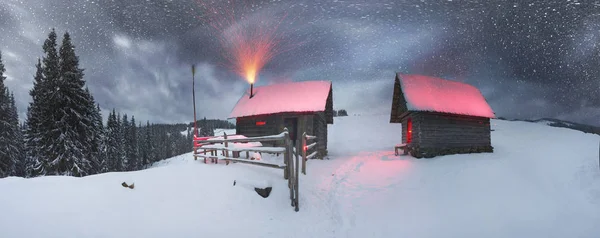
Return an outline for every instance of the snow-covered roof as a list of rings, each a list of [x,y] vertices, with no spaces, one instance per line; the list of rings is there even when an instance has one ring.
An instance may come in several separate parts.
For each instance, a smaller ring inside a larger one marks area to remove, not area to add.
[[[426,111],[448,113],[462,115],[495,118],[495,114],[479,90],[475,87],[465,83],[427,76],[419,75],[408,75],[397,73],[400,83],[400,87],[404,96],[408,111]]]
[[[252,116],[288,112],[317,112],[326,110],[326,105],[331,88],[331,81],[303,81],[297,82],[284,83],[255,87],[253,91],[254,96],[250,98],[250,90],[247,90],[245,94],[241,97],[231,112],[229,118]]]

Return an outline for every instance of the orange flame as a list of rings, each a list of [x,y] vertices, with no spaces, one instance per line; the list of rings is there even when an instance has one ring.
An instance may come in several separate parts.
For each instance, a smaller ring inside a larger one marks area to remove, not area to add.
[[[242,14],[235,12],[235,5],[220,6],[213,2],[209,4],[198,0],[199,4],[205,8],[205,15],[210,25],[219,32],[220,39],[221,43],[225,50],[223,55],[230,63],[233,71],[245,79],[250,84],[255,83],[260,72],[267,63],[271,61],[278,51],[280,44],[279,37],[276,33],[280,23],[284,19],[276,19],[276,21],[261,19],[248,19]],[[230,4],[234,1],[221,1]],[[248,9],[248,6],[242,6],[242,9]],[[274,22],[280,22],[273,25],[268,25]]]

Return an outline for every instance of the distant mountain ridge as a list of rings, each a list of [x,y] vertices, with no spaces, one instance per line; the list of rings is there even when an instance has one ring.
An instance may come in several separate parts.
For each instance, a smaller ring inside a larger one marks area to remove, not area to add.
[[[544,124],[549,126],[567,128],[580,131],[586,133],[590,133],[600,135],[600,127],[584,124],[563,120],[556,119],[552,118],[542,118],[533,120],[527,119],[509,119],[501,117],[498,117],[499,120],[516,121],[523,121]]]

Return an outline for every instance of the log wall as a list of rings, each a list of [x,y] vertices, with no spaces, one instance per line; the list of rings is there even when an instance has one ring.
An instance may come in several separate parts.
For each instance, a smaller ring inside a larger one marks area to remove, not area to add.
[[[314,134],[311,134],[317,137],[316,142],[317,140],[316,150],[320,151],[319,152],[319,157],[322,158],[328,154],[327,149],[328,134],[326,116],[323,112],[319,113],[315,114],[314,119]]]
[[[463,116],[439,113],[425,112],[414,112],[408,116],[412,118],[413,130],[411,148],[413,156],[418,157],[431,157],[439,155],[466,153],[493,152],[493,148],[491,145],[491,139],[490,118]],[[403,142],[406,142],[406,124],[408,117],[403,119]]]
[[[296,134],[297,138],[296,147],[297,151],[301,151],[301,135],[305,132],[309,135],[317,136],[317,146],[314,148],[319,151],[319,155],[323,156],[327,154],[327,116],[325,112],[320,112],[316,113],[284,113],[268,115],[236,118],[236,134],[243,135],[247,137],[252,137],[278,134],[282,132],[285,126],[284,121],[287,118],[297,118],[297,125]],[[280,142],[264,142],[264,146],[285,146]],[[264,121],[266,125],[255,125],[259,121]]]

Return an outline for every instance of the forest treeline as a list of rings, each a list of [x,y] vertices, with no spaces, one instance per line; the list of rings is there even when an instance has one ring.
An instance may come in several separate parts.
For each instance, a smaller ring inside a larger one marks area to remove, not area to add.
[[[52,29],[42,47],[44,56],[37,60],[33,80],[33,88],[28,92],[31,97],[24,122],[20,124],[14,94],[5,85],[5,68],[0,51],[0,177],[12,176],[29,177],[52,175],[83,176],[108,172],[141,170],[154,162],[192,151],[192,123],[168,124],[152,124],[148,121],[143,123],[137,122],[134,115],[121,114],[114,109],[110,111],[106,123],[103,122],[100,107],[87,87],[84,78],[84,71],[79,65],[79,59],[75,52],[75,48],[67,31],[64,35],[59,47],[56,32]],[[214,128],[232,128],[234,124],[221,120],[209,120],[205,118],[197,122],[200,136],[213,135]]]

